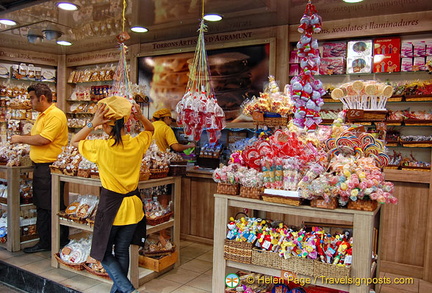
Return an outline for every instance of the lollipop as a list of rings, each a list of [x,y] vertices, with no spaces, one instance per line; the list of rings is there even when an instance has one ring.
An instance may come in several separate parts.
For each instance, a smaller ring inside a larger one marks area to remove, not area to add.
[[[363,106],[364,100],[364,99],[361,95],[362,90],[364,89],[364,85],[363,81],[354,81],[352,85],[353,90],[357,93],[357,109],[364,109],[364,104]]]
[[[366,85],[365,90],[366,94],[369,96],[369,109],[376,109],[377,107],[377,100],[378,88],[376,84],[368,84],[369,85]]]
[[[348,104],[347,103],[344,98],[345,95],[344,94],[343,90],[340,88],[335,88],[331,93],[331,98],[335,100],[339,100],[344,104],[345,108],[349,108]]]
[[[385,106],[388,99],[389,98],[393,95],[393,87],[389,85],[387,85],[382,89],[382,93],[380,97],[380,99],[378,105],[378,109],[385,109]]]

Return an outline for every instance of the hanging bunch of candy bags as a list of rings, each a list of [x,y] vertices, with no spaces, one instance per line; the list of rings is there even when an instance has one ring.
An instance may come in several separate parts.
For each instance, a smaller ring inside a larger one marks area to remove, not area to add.
[[[199,141],[203,130],[206,130],[208,137],[210,143],[216,143],[220,137],[221,131],[225,126],[225,115],[222,109],[218,104],[212,87],[210,83],[210,74],[205,47],[204,33],[207,27],[202,19],[199,30],[199,37],[192,64],[190,66],[190,73],[186,92],[176,107],[177,117],[177,123],[181,125],[184,129],[185,134],[190,140]]]
[[[297,45],[297,52],[300,62],[300,74],[292,78],[290,82],[289,89],[294,105],[294,117],[293,121],[296,126],[310,130],[316,129],[321,120],[319,113],[324,103],[322,97],[325,93],[322,82],[313,76],[319,72],[320,59],[319,54],[318,43],[316,39],[312,38],[312,34],[321,32],[322,21],[314,5],[309,1],[304,12],[304,14],[300,21],[298,31],[302,34]]]

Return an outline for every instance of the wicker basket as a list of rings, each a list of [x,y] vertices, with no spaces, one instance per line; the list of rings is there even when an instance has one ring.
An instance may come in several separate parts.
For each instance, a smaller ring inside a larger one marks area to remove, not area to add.
[[[145,181],[149,180],[150,176],[150,172],[142,172],[144,173],[140,173],[139,176],[139,181]]]
[[[219,183],[218,183],[217,186],[217,193],[222,194],[234,195],[238,195],[240,191],[240,185],[238,184]]]
[[[262,194],[262,199],[265,201],[269,202],[286,204],[295,206],[299,206],[301,203],[301,199],[299,198],[288,197],[280,196],[276,195]]]
[[[350,275],[351,267],[349,266],[337,265],[325,263],[317,260],[313,261],[313,276],[316,277],[322,277],[322,276],[334,278],[340,278],[349,277]]]
[[[286,259],[282,258],[281,265],[282,263],[281,269],[287,271],[293,272],[297,274],[301,274],[311,276],[313,275],[314,263],[315,262],[311,259],[303,258],[295,256],[291,256],[293,257]]]
[[[73,269],[77,271],[81,271],[85,269],[84,267],[84,263],[74,264],[72,264],[68,263],[61,259],[60,255],[61,254],[57,253],[53,255],[56,258],[57,262]]]
[[[86,178],[90,178],[90,173],[91,173],[90,169],[78,169],[77,176]]]
[[[56,174],[63,174],[63,173],[62,169],[61,169],[57,167],[51,166],[49,166],[50,168],[51,173]]]
[[[311,206],[314,207],[328,209],[336,209],[338,206],[338,202],[336,198],[334,196],[327,201],[323,198],[321,198],[313,199],[311,202]]]
[[[91,172],[90,174],[90,178],[97,179],[99,179],[100,178],[99,173],[100,172]]]
[[[169,221],[170,217],[175,213],[171,212],[164,215],[154,218],[147,218],[146,220],[149,225],[153,226]]]
[[[84,269],[88,271],[88,272],[92,274],[100,277],[107,280],[111,280],[111,279],[108,274],[109,273],[104,273],[98,272],[94,270],[89,266],[85,263],[83,265]]]
[[[364,200],[358,199],[355,201],[349,201],[347,206],[349,210],[350,209],[357,210],[370,211],[374,211],[378,206],[378,202],[374,200]]]
[[[277,269],[281,269],[282,267],[282,257],[279,256],[278,253],[258,249],[254,248],[252,251],[251,264]]]
[[[169,170],[169,168],[164,168],[166,169],[150,169],[150,174],[149,178],[152,179],[162,178],[167,177]]]
[[[264,190],[263,188],[255,187],[250,187],[240,186],[240,196],[246,198],[261,199],[261,195]]]
[[[231,260],[237,262],[249,264],[251,263],[252,255],[252,243],[247,242],[243,242],[225,239],[224,248],[224,258],[227,260]]]

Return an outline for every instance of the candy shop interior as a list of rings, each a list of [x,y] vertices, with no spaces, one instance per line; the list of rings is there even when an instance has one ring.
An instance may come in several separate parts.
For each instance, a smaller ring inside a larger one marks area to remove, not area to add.
[[[29,145],[10,143],[12,135],[31,135],[37,115],[26,90],[33,83],[44,83],[51,89],[56,106],[67,115],[69,140],[93,118],[99,100],[116,95],[138,104],[146,117],[151,119],[156,111],[166,109],[178,144],[194,143],[195,147],[179,152],[159,149],[153,142],[140,162],[139,189],[147,220],[147,237],[143,247],[130,245],[129,279],[138,292],[269,292],[356,292],[361,293],[432,292],[432,213],[428,212],[432,201],[432,1],[428,0],[151,0],[72,0],[64,11],[59,1],[0,1],[0,272],[0,282],[27,292],[109,292],[113,282],[101,263],[89,257],[101,186],[98,165],[85,159],[75,147],[67,145],[50,166],[52,185],[52,241],[50,250],[29,255],[22,250],[38,243],[37,208],[33,203],[33,169]],[[126,123],[126,131],[134,136],[144,128],[132,115]],[[70,227],[70,243],[59,245],[62,226]],[[93,129],[90,139],[107,138],[102,129]],[[66,209],[59,209],[60,195],[65,197]],[[219,21],[209,20],[207,14],[220,17]]]

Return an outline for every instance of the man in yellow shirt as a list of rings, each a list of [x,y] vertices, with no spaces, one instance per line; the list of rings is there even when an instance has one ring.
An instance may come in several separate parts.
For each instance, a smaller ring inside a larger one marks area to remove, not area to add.
[[[23,252],[32,253],[42,251],[46,251],[51,249],[51,175],[49,165],[56,160],[58,155],[62,152],[62,148],[67,145],[68,139],[68,133],[67,120],[63,111],[56,107],[52,100],[52,92],[46,84],[38,83],[30,86],[27,90],[31,101],[32,109],[39,112],[39,114],[32,128],[30,135],[13,135],[11,138],[11,143],[21,143],[30,145],[30,157],[34,164],[33,181],[33,202],[37,209],[37,219],[36,226],[39,237],[39,241],[35,246],[24,248]],[[68,227],[62,226],[60,231],[61,245],[67,244],[68,240]],[[61,209],[65,209],[63,191],[60,199]]]
[[[165,152],[169,151],[171,149],[178,152],[181,152],[189,148],[192,148],[196,146],[195,143],[190,143],[186,145],[180,144],[177,139],[174,132],[170,126],[173,121],[174,121],[171,115],[171,110],[164,108],[157,111],[153,114],[153,120],[154,132],[153,137],[160,151]]]

